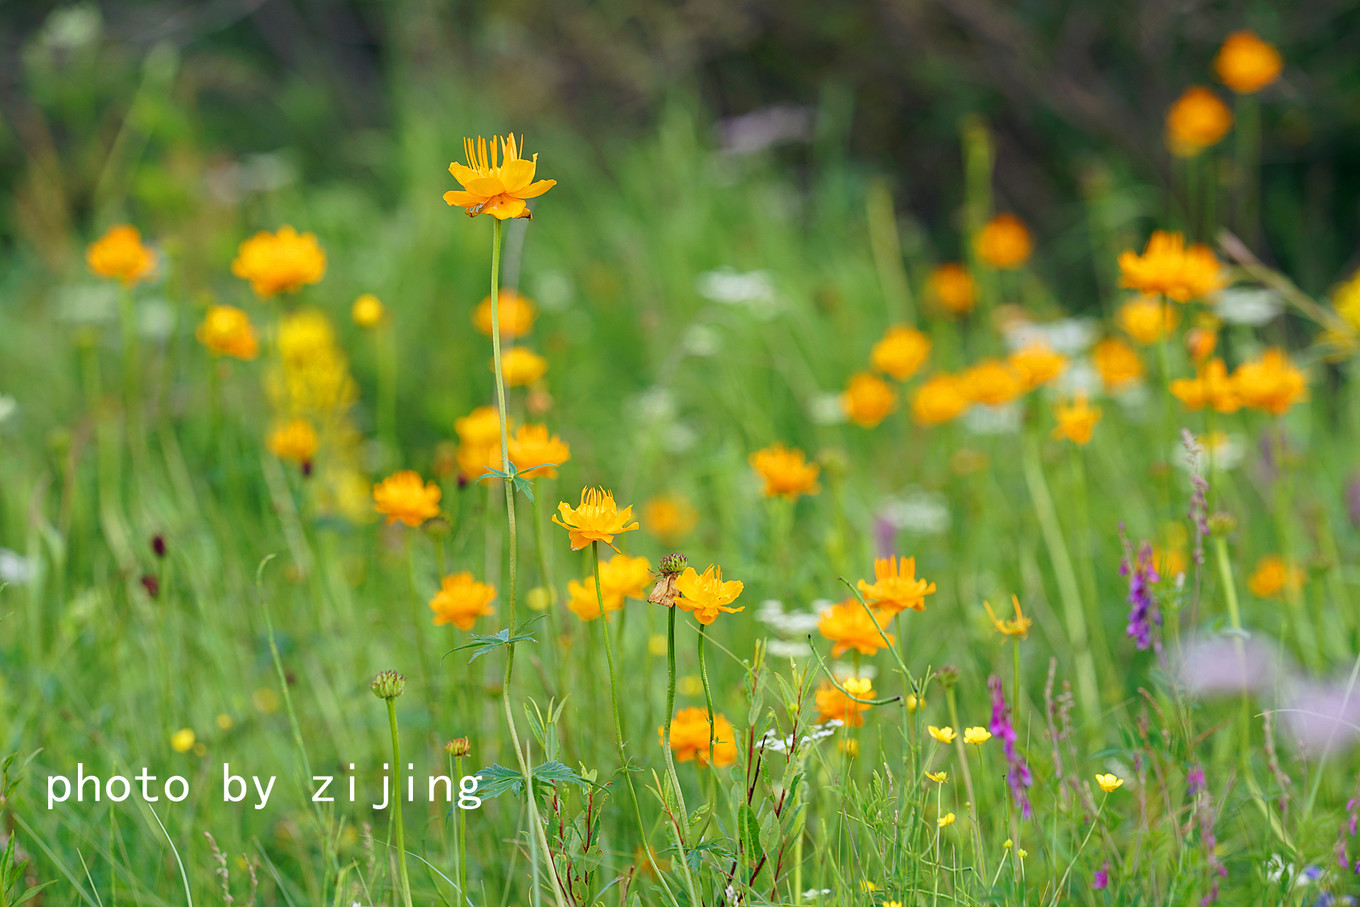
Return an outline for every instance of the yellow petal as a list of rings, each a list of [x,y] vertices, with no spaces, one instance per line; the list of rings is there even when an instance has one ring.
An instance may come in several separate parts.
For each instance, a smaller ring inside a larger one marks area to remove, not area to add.
[[[479,203],[483,200],[482,197],[465,191],[450,190],[443,194],[443,198],[448,205],[462,207],[466,208]]]
[[[506,196],[497,196],[487,201],[482,209],[482,213],[490,214],[499,219],[516,218],[524,215],[527,210],[527,206],[523,200]]]
[[[519,190],[514,193],[518,198],[525,199],[535,198],[546,192],[556,184],[555,180],[548,179],[534,182]]]
[[[504,194],[505,189],[501,179],[494,177],[479,177],[464,185],[470,193],[485,197],[490,197]]]
[[[501,178],[505,186],[505,191],[510,194],[518,194],[520,190],[524,189],[532,182],[536,168],[535,162],[531,160],[518,159],[507,162],[503,167],[501,173]]]
[[[480,175],[478,171],[472,168],[457,162],[452,162],[449,166],[449,172],[466,188],[471,181],[478,179]]]

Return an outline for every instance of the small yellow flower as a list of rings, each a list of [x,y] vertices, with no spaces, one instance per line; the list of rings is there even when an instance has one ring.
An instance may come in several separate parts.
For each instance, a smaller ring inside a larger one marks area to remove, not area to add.
[[[508,456],[520,475],[536,475],[547,478],[555,478],[558,474],[557,468],[571,459],[570,447],[556,435],[551,435],[546,425],[524,424],[508,440]]]
[[[1123,251],[1118,258],[1122,285],[1150,296],[1163,296],[1181,303],[1209,295],[1225,285],[1221,264],[1208,246],[1194,244],[1186,246],[1184,236],[1179,233],[1157,230],[1152,233],[1141,255],[1132,250]]]
[[[511,339],[525,336],[530,332],[537,317],[537,308],[531,300],[512,289],[500,289],[499,294],[499,310],[498,315],[500,332],[502,339]],[[473,312],[472,321],[475,328],[488,337],[492,335],[492,300],[488,294],[479,304]]]
[[[1307,383],[1303,372],[1294,366],[1284,350],[1277,348],[1266,349],[1259,359],[1244,362],[1233,372],[1233,385],[1243,405],[1279,416],[1284,414],[1291,406],[1307,397]]]
[[[1024,223],[1013,214],[1003,213],[994,217],[984,226],[975,239],[974,247],[979,258],[994,268],[1003,269],[1017,269],[1028,260],[1032,252],[1033,244],[1030,232]]]
[[[619,511],[612,492],[599,488],[583,488],[579,505],[574,508],[565,502],[559,503],[558,513],[553,515],[552,521],[568,530],[570,543],[573,550],[580,550],[592,542],[603,542],[612,548],[615,535],[638,529],[638,523],[632,520],[632,509],[631,505]]]
[[[974,726],[965,729],[964,734],[964,742],[976,746],[980,746],[992,738],[992,734],[986,728],[979,726]]]
[[[1027,638],[1028,630],[1032,624],[1032,620],[1023,615],[1017,596],[1012,595],[1013,604],[1016,617],[1003,621],[997,618],[988,602],[984,601],[984,606],[989,617],[997,630],[1006,636],[1018,637],[1022,639]]]
[[[628,598],[643,600],[647,595],[647,588],[652,579],[651,565],[647,558],[642,556],[632,557],[622,554],[616,554],[607,560],[600,561],[600,584],[606,599],[618,599],[621,608],[623,600]]]
[[[1108,338],[1097,343],[1092,352],[1092,362],[1100,376],[1105,390],[1110,393],[1117,393],[1142,379],[1145,371],[1144,365],[1137,351],[1128,344],[1117,338]]]
[[[1008,363],[994,359],[986,359],[969,368],[960,376],[967,399],[971,402],[994,406],[1001,406],[1014,400],[1025,392],[1025,386],[1021,375]]]
[[[142,243],[140,233],[135,227],[128,225],[115,225],[86,248],[86,261],[91,271],[102,277],[119,280],[126,286],[131,286],[149,277],[155,266],[155,258],[151,250]]]
[[[463,140],[467,165],[454,162],[449,165],[449,171],[463,187],[463,191],[452,190],[444,193],[443,198],[449,206],[463,207],[469,217],[487,213],[499,220],[510,218],[532,218],[525,200],[540,196],[556,184],[555,180],[535,180],[537,153],[531,158],[521,158],[521,146],[512,134],[502,139],[494,135],[489,142],[483,138]]]
[[[1161,341],[1177,325],[1179,318],[1177,311],[1156,298],[1150,296],[1140,295],[1122,304],[1115,314],[1115,321],[1118,327],[1136,342],[1143,345],[1150,345]]]
[[[955,730],[951,727],[945,727],[941,728],[930,724],[927,729],[930,736],[938,742],[947,745],[953,743],[957,735]]]
[[[931,426],[951,421],[965,411],[970,405],[967,389],[961,379],[946,373],[938,373],[919,385],[913,395],[911,404],[913,420],[920,426]]]
[[[375,509],[386,516],[388,525],[399,521],[409,526],[416,527],[439,514],[439,504],[442,494],[440,487],[434,482],[425,483],[419,474],[411,470],[402,470],[374,485],[373,494]]]
[[[678,495],[659,495],[647,501],[643,509],[643,521],[646,531],[665,544],[673,544],[680,541],[692,531],[698,520],[698,512],[686,497]]]
[[[913,713],[926,706],[926,700],[922,697],[908,693],[904,700],[905,708],[908,713]]]
[[[1234,413],[1243,405],[1235,383],[1228,373],[1222,359],[1214,358],[1200,367],[1195,378],[1173,379],[1169,385],[1170,393],[1178,399],[1190,410],[1197,410],[1208,406],[1221,413]]]
[[[794,500],[801,495],[815,494],[821,490],[817,480],[820,468],[817,464],[808,462],[803,450],[786,448],[781,442],[754,452],[749,456],[749,463],[765,483],[763,492],[766,497],[783,496]]]
[[[915,557],[898,559],[893,556],[874,560],[875,582],[871,584],[864,580],[858,580],[858,589],[872,608],[879,609],[888,614],[896,614],[907,609],[925,611],[925,596],[936,592],[936,584],[915,577]]]
[[[492,615],[495,610],[490,604],[497,594],[493,586],[475,580],[471,571],[464,571],[443,577],[440,589],[429,602],[430,609],[434,612],[433,623],[437,626],[451,623],[463,631],[470,630],[478,617]]]
[[[721,568],[711,563],[701,576],[693,567],[688,567],[676,580],[676,588],[682,597],[675,599],[675,605],[688,612],[692,612],[697,620],[704,625],[712,624],[720,613],[734,613],[742,611],[744,607],[729,607],[743,591],[744,585],[741,581],[723,581]]]
[[[276,456],[284,460],[291,460],[305,466],[311,462],[318,448],[319,442],[317,433],[307,419],[297,418],[277,425],[271,432],[267,440],[267,447]]]
[[[1067,363],[1067,357],[1056,352],[1043,343],[1033,343],[1013,353],[1008,357],[1007,363],[1020,377],[1025,390],[1029,391],[1049,383],[1061,375]]]
[[[217,356],[229,356],[245,361],[251,361],[257,357],[259,348],[256,334],[247,314],[239,308],[225,305],[215,305],[208,310],[202,323],[197,327],[195,335],[200,344]]]
[[[955,814],[952,812],[948,812],[937,819],[937,824],[939,828],[943,828],[952,825],[956,820]]]
[[[318,283],[324,275],[327,263],[326,257],[314,234],[297,232],[292,226],[285,225],[275,233],[262,231],[242,242],[231,266],[232,275],[248,281],[256,294],[262,298],[269,298],[284,292],[295,292],[305,285]]]
[[[351,312],[351,317],[354,324],[361,328],[372,329],[382,322],[386,315],[385,307],[375,295],[370,293],[366,293],[359,296],[352,305]]]
[[[178,753],[187,753],[193,748],[196,741],[196,736],[194,731],[188,728],[184,728],[177,731],[171,736],[170,741],[172,749]]]
[[[947,314],[957,317],[965,315],[971,312],[976,302],[976,287],[973,279],[964,266],[958,263],[947,263],[939,266],[932,272],[928,280],[928,295],[938,308]]]
[[[1022,848],[1018,848],[1016,852],[1019,859],[1023,860],[1029,856],[1028,851]]]
[[[897,394],[889,384],[874,374],[866,372],[852,375],[846,389],[840,396],[840,406],[849,420],[862,427],[871,428],[881,423],[885,417],[896,409]]]
[[[1166,114],[1166,144],[1173,154],[1180,157],[1194,157],[1207,148],[1218,143],[1233,125],[1232,111],[1210,90],[1201,86],[1191,86],[1173,104]]]
[[[548,363],[545,358],[524,347],[516,346],[504,352],[501,358],[502,373],[507,386],[514,387],[532,384],[540,379],[548,370]],[[494,373],[494,358],[489,365]]]
[[[837,749],[852,759],[859,755],[859,741],[854,738],[842,738],[837,741]]]
[[[1120,787],[1124,784],[1124,780],[1112,774],[1096,774],[1095,778],[1101,790],[1107,793],[1112,792]]]
[[[1272,554],[1263,557],[1258,561],[1248,581],[1248,588],[1257,598],[1267,598],[1282,599],[1287,589],[1293,591],[1301,587],[1305,578],[1304,571],[1296,565],[1288,564],[1280,555]]]
[[[930,353],[932,342],[928,336],[917,329],[898,324],[891,326],[884,335],[872,348],[870,360],[873,369],[901,381],[909,379],[922,367]]]
[[[936,772],[925,771],[925,776],[929,779],[937,783],[942,784],[947,782],[947,772],[943,770]]]
[[[862,880],[860,884],[860,890],[864,892],[872,892],[878,890],[879,886],[874,882],[867,880]]]
[[[1054,412],[1057,423],[1051,434],[1054,439],[1067,439],[1079,445],[1086,445],[1091,439],[1094,427],[1100,420],[1102,413],[1101,408],[1090,406],[1085,395],[1081,394],[1070,404],[1056,404]]]
[[[225,713],[222,713],[216,716],[215,723],[219,730],[228,731],[234,726],[234,722],[231,716]]]
[[[580,581],[572,579],[568,581],[568,593],[567,606],[582,622],[601,618],[601,599],[603,599],[604,611],[609,612],[620,610],[623,606],[625,599],[621,596],[609,596],[597,595],[595,578],[592,574]]]
[[[648,637],[648,653],[655,657],[661,657],[666,655],[668,651],[668,646],[667,637],[663,634],[657,633]]]
[[[1252,32],[1244,30],[1230,34],[1224,42],[1214,60],[1214,70],[1220,81],[1237,94],[1251,94],[1257,92],[1278,80],[1283,68],[1283,61],[1277,49]]]

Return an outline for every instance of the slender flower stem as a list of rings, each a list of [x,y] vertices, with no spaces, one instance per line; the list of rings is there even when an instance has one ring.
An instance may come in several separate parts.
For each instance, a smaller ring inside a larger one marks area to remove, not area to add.
[[[707,711],[707,717],[709,724],[709,764],[711,768],[716,768],[714,758],[716,729],[714,723],[715,719],[710,686],[706,669],[705,653],[706,625],[700,623],[697,648],[698,654],[698,661]]]
[[[404,840],[404,829],[401,804],[402,788],[402,770],[395,702],[395,698],[387,698],[386,702],[389,720],[393,752],[393,769],[395,781],[395,788],[392,799],[393,803],[401,894],[405,907],[412,907],[413,903],[410,886]]]
[[[462,903],[471,906],[471,901],[467,894],[466,832],[466,811],[459,807],[458,812],[457,832],[458,840],[458,876],[459,896]],[[458,784],[463,776],[463,756],[451,757],[451,773],[452,783]]]

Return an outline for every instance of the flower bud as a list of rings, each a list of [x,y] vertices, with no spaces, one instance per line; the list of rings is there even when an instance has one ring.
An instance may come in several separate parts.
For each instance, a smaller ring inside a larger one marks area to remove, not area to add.
[[[403,695],[405,684],[404,676],[394,671],[389,670],[378,673],[370,685],[375,696],[381,699],[391,700]]]
[[[1206,519],[1210,535],[1220,537],[1228,535],[1237,528],[1237,520],[1231,513],[1220,511],[1212,514]]]
[[[459,737],[451,740],[446,743],[445,748],[446,753],[454,757],[464,757],[470,754],[470,741],[468,737]]]
[[[961,672],[957,666],[947,665],[942,667],[935,672],[935,680],[943,688],[947,690],[955,686],[959,680]]]
[[[677,575],[683,572],[688,566],[688,562],[686,557],[678,553],[672,553],[661,558],[660,563],[660,572],[664,575]]]

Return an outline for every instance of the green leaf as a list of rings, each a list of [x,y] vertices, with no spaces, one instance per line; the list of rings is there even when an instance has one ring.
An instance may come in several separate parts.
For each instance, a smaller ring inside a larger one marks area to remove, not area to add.
[[[510,637],[508,628],[503,628],[496,633],[490,635],[473,633],[469,635],[474,641],[454,648],[445,653],[445,657],[451,652],[469,648],[476,649],[469,659],[470,663],[502,646],[512,645],[519,642],[538,642],[535,638],[526,634],[519,634]],[[520,625],[520,629],[526,628],[538,621],[546,618],[546,614],[540,614],[526,621]]]
[[[588,782],[564,764],[555,760],[536,766],[533,770],[533,776],[537,782],[556,783],[568,783],[577,785],[583,788],[589,788]]]
[[[738,820],[739,839],[742,852],[746,857],[748,865],[755,866],[765,854],[760,844],[761,836],[760,824],[753,809],[747,804],[742,804],[739,809]]]

